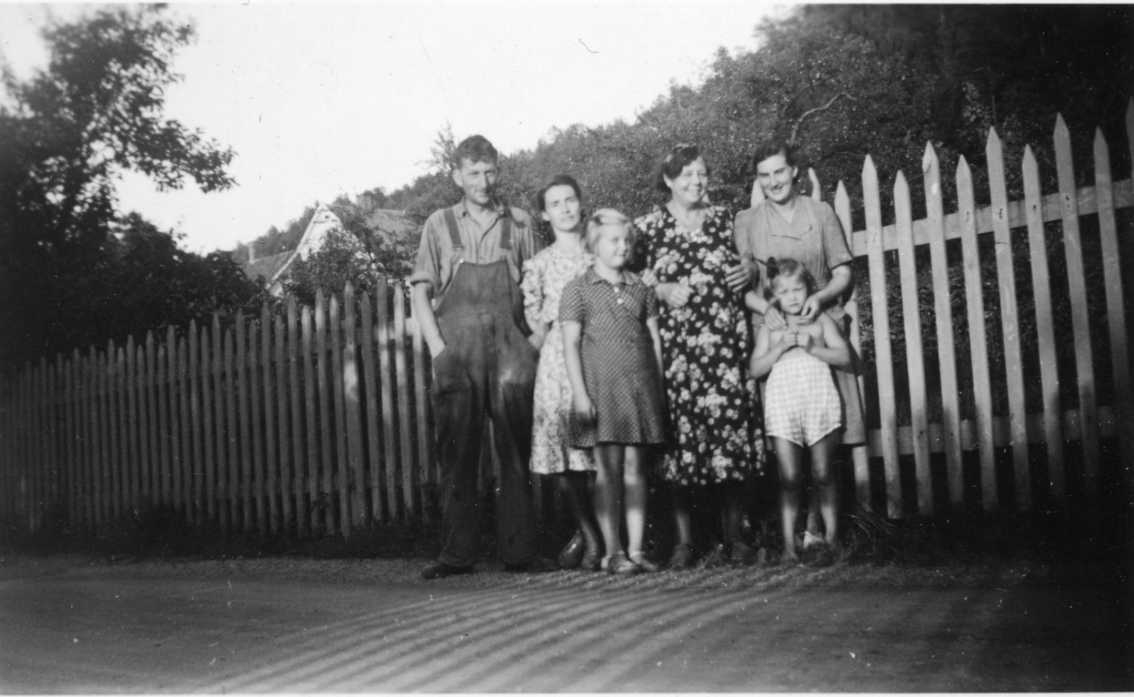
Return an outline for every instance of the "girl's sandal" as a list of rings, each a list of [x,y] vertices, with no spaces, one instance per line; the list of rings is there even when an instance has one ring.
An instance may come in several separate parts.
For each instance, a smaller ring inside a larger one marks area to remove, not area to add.
[[[660,567],[645,557],[644,552],[633,552],[628,555],[629,560],[636,565],[643,571],[649,573],[655,573],[660,571]]]
[[[630,575],[637,574],[642,572],[642,568],[628,558],[624,551],[609,557],[604,558],[602,564],[603,568],[610,574],[623,575]]]

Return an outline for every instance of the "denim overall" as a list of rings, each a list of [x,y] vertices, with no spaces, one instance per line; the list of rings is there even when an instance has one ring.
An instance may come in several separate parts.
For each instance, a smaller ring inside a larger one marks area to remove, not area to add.
[[[433,394],[437,446],[442,475],[443,512],[440,562],[453,566],[471,566],[478,560],[479,524],[478,466],[486,415],[491,418],[496,449],[500,464],[496,518],[500,556],[506,565],[523,565],[535,557],[535,529],[528,468],[532,422],[533,392],[538,352],[525,337],[521,292],[511,276],[506,258],[482,265],[460,260],[463,249],[456,220],[450,210],[446,216],[456,262],[453,278],[434,312],[446,348],[433,360]],[[501,218],[500,250],[511,250],[512,222],[507,216]]]

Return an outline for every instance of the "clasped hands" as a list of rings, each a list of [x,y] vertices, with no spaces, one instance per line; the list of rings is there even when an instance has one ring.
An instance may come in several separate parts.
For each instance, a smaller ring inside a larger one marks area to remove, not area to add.
[[[725,282],[733,292],[742,292],[751,282],[755,276],[755,262],[748,259],[742,259],[739,263],[725,269]],[[678,308],[685,306],[693,295],[694,291],[690,286],[684,283],[663,283],[658,285],[658,295],[661,300],[671,307]]]

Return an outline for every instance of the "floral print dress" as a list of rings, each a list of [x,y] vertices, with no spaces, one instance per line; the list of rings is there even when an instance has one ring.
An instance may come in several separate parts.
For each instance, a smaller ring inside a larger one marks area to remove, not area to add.
[[[530,469],[533,473],[552,474],[567,471],[593,471],[595,467],[591,451],[569,447],[568,440],[567,418],[572,406],[572,392],[566,369],[562,334],[558,320],[561,294],[568,282],[587,270],[593,264],[593,258],[589,253],[571,254],[551,245],[524,263],[521,285],[524,301],[525,317],[530,327],[551,325],[541,348],[534,389],[532,445]]]
[[[724,207],[709,208],[700,230],[685,230],[665,207],[635,220],[638,233],[638,260],[645,263],[643,274],[647,282],[687,284],[694,291],[687,305],[675,309],[662,302],[659,319],[666,398],[673,446],[663,457],[663,478],[678,485],[690,486],[742,480],[752,472],[763,470],[764,455],[763,440],[754,405],[755,381],[748,376],[747,363],[751,346],[742,294],[732,291],[725,282],[726,268],[740,262],[733,237],[732,216]]]

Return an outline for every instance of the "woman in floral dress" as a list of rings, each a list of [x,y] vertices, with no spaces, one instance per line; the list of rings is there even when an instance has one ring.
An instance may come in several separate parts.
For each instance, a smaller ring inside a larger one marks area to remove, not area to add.
[[[741,537],[743,483],[751,473],[763,467],[763,443],[754,407],[755,384],[745,367],[750,348],[743,294],[750,284],[752,265],[741,260],[733,240],[732,217],[727,209],[706,203],[708,170],[696,145],[677,146],[662,162],[658,188],[670,196],[666,205],[636,221],[644,280],[656,284],[656,293],[662,302],[659,323],[663,352],[663,369],[672,444],[664,458],[663,476],[674,487],[675,545],[670,561],[671,568],[689,567],[694,557],[690,500],[693,487],[716,486],[721,496],[721,524],[725,547],[731,560],[746,564],[754,560],[755,552]]]
[[[592,570],[597,569],[601,556],[600,538],[593,522],[589,495],[590,473],[596,470],[591,450],[573,448],[568,445],[567,420],[572,406],[572,392],[566,369],[561,331],[558,320],[561,294],[565,285],[592,265],[592,256],[585,251],[581,233],[581,191],[575,179],[567,175],[557,175],[536,195],[541,218],[549,224],[555,237],[554,243],[524,263],[521,285],[526,320],[533,331],[531,341],[540,351],[534,392],[532,446],[530,468],[533,473],[553,476],[568,505],[577,527],[576,532],[559,554],[558,563],[563,568],[585,567]]]

